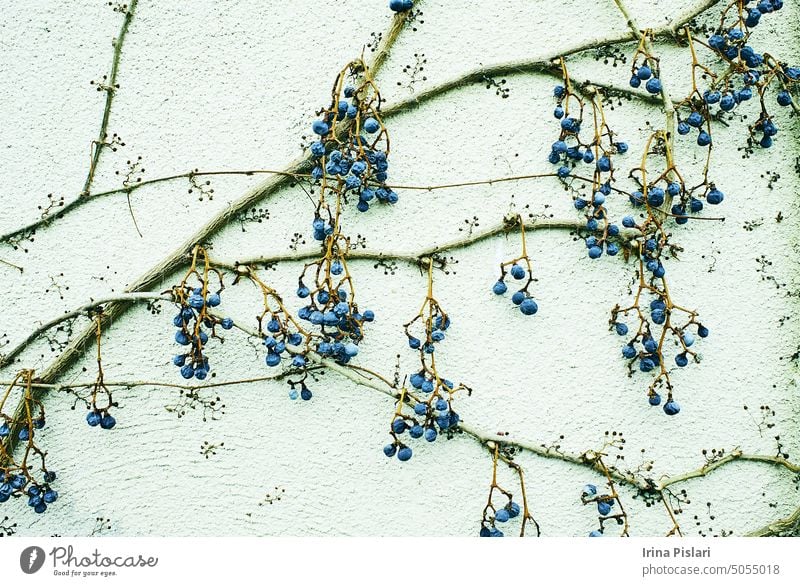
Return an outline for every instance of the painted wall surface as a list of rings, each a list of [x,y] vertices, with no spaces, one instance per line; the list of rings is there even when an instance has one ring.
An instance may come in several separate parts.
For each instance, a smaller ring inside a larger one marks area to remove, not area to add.
[[[529,318],[491,292],[500,261],[518,254],[519,235],[497,236],[452,252],[448,273],[435,272],[435,293],[454,321],[436,357],[445,375],[474,389],[454,403],[465,423],[576,455],[602,446],[604,431],[623,432],[626,470],[653,460],[653,479],[698,469],[712,449],[776,455],[776,434],[792,459],[800,457],[800,392],[798,388],[798,229],[800,225],[797,118],[773,106],[781,131],[774,148],[743,155],[747,126],[758,112],[755,100],[739,111],[748,118],[716,126],[711,176],[727,197],[710,215],[726,219],[670,227],[682,249],[668,264],[672,296],[698,312],[712,334],[696,346],[702,362],[671,372],[682,412],[673,418],[646,404],[647,375],[628,376],[619,338],[608,326],[610,308],[627,302],[635,267],[620,257],[592,260],[570,230],[537,230],[528,235],[539,313]],[[395,403],[388,397],[327,370],[318,375],[310,402],[290,401],[285,380],[200,390],[201,399],[219,396],[225,411],[204,422],[201,406],[180,417],[165,407],[181,403],[178,389],[153,385],[118,390],[117,426],[109,432],[87,426],[83,404],[65,391],[46,393],[47,427],[39,432],[60,496],[44,515],[34,515],[20,498],[0,506],[22,535],[475,535],[491,478],[490,453],[471,437],[414,444],[414,458],[405,464],[382,455]],[[282,169],[303,153],[316,112],[328,104],[335,75],[391,24],[385,0],[166,2],[140,0],[125,40],[108,128],[125,144],[103,151],[92,192],[116,189],[139,156],[143,180],[200,170]],[[0,2],[0,233],[39,218],[49,196],[73,200],[82,190],[106,97],[92,85],[107,72],[123,16],[102,0]],[[96,199],[13,246],[1,245],[0,259],[24,267],[24,273],[0,264],[0,342],[12,348],[39,324],[94,299],[119,293],[265,176],[210,176],[213,198],[200,197],[185,178]],[[550,73],[505,75],[506,98],[479,82],[448,92],[386,120],[392,141],[390,184],[425,186],[552,172],[546,156],[558,133]],[[549,57],[580,43],[624,34],[628,27],[613,2],[423,1],[418,19],[403,29],[377,79],[388,106],[475,68],[510,61]],[[398,189],[400,202],[358,214],[351,203],[343,221],[350,234],[362,237],[367,250],[406,255],[497,225],[509,211],[573,220],[580,217],[555,177],[433,191]],[[738,461],[678,486],[689,496],[679,520],[685,534],[748,533],[797,509],[798,479],[780,466]],[[390,378],[412,372],[417,360],[401,331],[425,297],[425,277],[416,266],[351,261],[360,301],[377,314],[355,362]],[[154,314],[143,303],[113,323],[102,338],[105,380],[183,382],[170,360],[175,351],[172,304],[164,302]],[[226,261],[312,249],[313,203],[298,186],[278,190],[255,207],[269,212],[262,222],[235,221],[212,239],[211,257]],[[584,535],[596,526],[596,512],[580,503],[581,486],[603,478],[588,468],[522,451],[515,459],[525,470],[530,504],[544,535]],[[613,129],[631,145],[618,180],[629,190],[628,170],[638,165],[647,136],[665,120],[658,104],[624,99],[606,112]],[[264,347],[236,332],[209,347],[215,382],[265,376]],[[799,7],[790,2],[755,31],[759,44],[792,64],[800,63]],[[590,51],[567,59],[572,76],[626,88],[631,63],[605,64]],[[662,508],[620,488],[634,535],[662,535],[672,527]],[[227,278],[223,312],[254,329],[260,301],[256,288]],[[678,98],[690,90],[688,50],[659,42],[664,82]],[[22,367],[44,370],[55,357],[63,331],[39,340],[0,373],[4,382]],[[631,0],[628,7],[642,27],[659,27],[694,1]],[[293,293],[302,263],[285,261],[261,273],[295,311],[300,305]],[[707,151],[679,137],[675,157],[696,183]],[[97,368],[90,350],[60,381],[93,380]],[[630,211],[624,197],[607,202],[615,219]],[[181,280],[179,273],[163,275],[162,292]],[[501,466],[501,482],[516,488],[514,474]],[[760,427],[763,404],[776,412]],[[76,333],[89,323],[84,317],[73,325]],[[616,47],[630,57],[635,44]],[[703,19],[716,22],[719,5]],[[205,455],[204,442],[220,447]]]

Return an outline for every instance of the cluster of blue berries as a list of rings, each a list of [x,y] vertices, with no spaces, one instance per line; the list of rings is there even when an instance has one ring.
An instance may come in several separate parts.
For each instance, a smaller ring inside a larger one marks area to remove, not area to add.
[[[595,503],[599,517],[600,525],[599,529],[593,530],[589,533],[589,537],[602,537],[604,533],[604,522],[610,518],[614,518],[619,522],[620,516],[613,514],[615,503],[615,499],[609,494],[598,495],[598,488],[593,484],[588,484],[583,487],[581,495],[581,500],[584,505],[591,503]]]
[[[538,309],[538,305],[527,290],[534,280],[532,274],[530,260],[526,256],[505,263],[501,263],[500,267],[501,273],[499,278],[492,287],[492,290],[495,295],[502,295],[506,293],[508,289],[505,279],[509,273],[515,281],[521,281],[527,278],[523,286],[512,295],[511,300],[514,305],[519,307],[520,312],[524,315],[533,315],[537,313]],[[527,266],[527,270],[521,263],[524,262]]]
[[[707,123],[708,117],[696,110],[692,110],[690,114],[684,119],[679,119],[677,127],[677,131],[679,135],[686,135],[690,133],[694,127],[697,131],[696,141],[698,145],[703,147],[711,145],[712,139],[708,129],[703,127]],[[711,97],[715,98],[712,92]]]
[[[651,67],[649,59],[645,59],[639,66],[635,61],[632,70],[632,74],[629,83],[632,88],[639,88],[644,81],[645,87],[647,92],[654,95],[660,93],[662,89],[662,85],[658,75],[657,70]]]
[[[581,118],[576,118],[568,114],[568,108],[571,92],[563,85],[557,85],[552,91],[557,103],[552,115],[560,121],[560,133],[558,139],[552,144],[548,160],[551,164],[559,165],[556,173],[560,178],[564,179],[570,175],[575,165],[580,162],[589,165],[594,164],[596,172],[607,173],[612,171],[611,156],[616,153],[622,154],[628,150],[627,144],[623,142],[613,142],[610,148],[605,148],[598,144],[596,139],[589,143],[583,143],[580,138]],[[582,103],[578,99],[577,103],[582,107]]]
[[[679,350],[674,359],[676,365],[681,368],[687,366],[690,358],[698,360],[695,352],[689,348],[695,343],[695,335],[692,330],[696,331],[697,337],[704,338],[710,334],[708,328],[696,321],[696,314],[675,306],[669,301],[666,295],[658,293],[649,303],[649,320],[645,315],[644,310],[637,305],[624,309],[614,308],[610,322],[611,326],[619,336],[627,336],[630,332],[628,325],[620,319],[621,315],[627,316],[629,312],[634,311],[639,319],[638,329],[622,348],[622,356],[628,360],[632,372],[635,364],[641,372],[647,373],[659,369],[658,375],[648,389],[648,403],[655,407],[662,403],[662,398],[656,389],[662,384],[666,384],[669,396],[663,406],[664,412],[668,415],[675,415],[680,412],[680,406],[672,397],[672,388],[664,362],[664,341],[668,333],[675,338]],[[689,312],[689,321],[679,328],[671,323],[672,316],[675,311]],[[658,335],[652,335],[653,324],[661,326],[663,331]]]
[[[345,258],[335,241],[338,236],[334,234],[328,237],[335,240],[322,259],[307,266],[300,278],[296,296],[308,302],[298,311],[298,317],[314,326],[319,328],[319,339],[314,350],[322,356],[333,359],[342,364],[346,364],[359,353],[358,344],[363,337],[363,325],[375,320],[375,313],[368,309],[361,312],[356,302],[351,280],[347,271]],[[303,277],[310,268],[315,273],[315,286],[311,288],[305,285]],[[304,366],[304,357],[296,355],[293,359],[295,366]]]
[[[569,89],[569,82],[556,86],[553,92],[557,101],[554,116],[561,120],[561,132],[557,141],[553,143],[548,159],[551,163],[560,165],[556,173],[562,180],[570,176],[572,166],[580,161],[593,166],[592,191],[591,197],[573,196],[573,203],[576,210],[583,212],[586,218],[586,229],[590,234],[585,240],[588,256],[592,259],[599,259],[605,251],[610,257],[620,252],[620,245],[616,238],[620,231],[618,226],[609,223],[605,204],[612,191],[611,183],[613,179],[614,167],[612,160],[615,155],[624,155],[629,149],[627,142],[615,140],[613,131],[607,126],[600,101],[594,99],[591,104],[595,112],[595,123],[594,136],[591,142],[583,144],[579,135],[581,127],[581,120],[568,116],[567,112],[570,99],[583,110],[583,103],[581,99],[573,95]],[[561,62],[565,80],[568,79],[565,65]]]
[[[32,441],[35,434],[35,430],[42,429],[45,425],[45,420],[43,415],[35,419],[32,419],[30,423],[25,422],[18,432],[17,435],[18,440],[25,442]],[[0,427],[0,438],[5,439],[10,435],[10,427],[8,422],[4,422]]]
[[[429,294],[419,313],[409,322],[403,326],[410,350],[418,352],[422,366],[420,370],[411,374],[407,379],[412,390],[403,389],[403,396],[393,417],[390,427],[391,442],[384,447],[384,454],[388,457],[397,456],[400,461],[408,461],[413,453],[411,448],[399,438],[407,431],[410,438],[415,439],[424,438],[428,442],[434,442],[441,433],[452,433],[457,427],[461,418],[452,408],[452,399],[454,394],[466,388],[440,376],[432,358],[437,344],[445,340],[445,332],[451,327],[451,320],[441,308],[436,300]],[[403,408],[406,404],[413,408],[413,415],[404,415]],[[421,334],[411,333],[415,324],[421,325]],[[433,276],[429,271],[429,280]]]
[[[299,346],[305,339],[301,333],[292,330],[293,324],[289,318],[278,311],[273,311],[259,317],[259,331],[263,338],[263,343],[267,350],[265,361],[266,365],[272,368],[280,365],[283,357],[292,357],[292,367],[301,368],[306,367],[306,358],[300,353],[292,353],[287,346]]]
[[[5,460],[0,471],[0,503],[7,502],[12,497],[27,495],[29,506],[38,514],[44,513],[49,505],[57,500],[59,494],[49,485],[56,480],[56,473],[46,468],[46,454],[35,442],[36,431],[45,427],[45,414],[42,402],[32,396],[30,385],[32,378],[32,371],[24,371],[15,381],[24,376],[27,383],[23,398],[25,417],[19,421],[3,414],[0,429],[0,441],[7,442],[15,425],[21,423],[16,437],[24,447],[21,460],[17,461],[13,453],[7,453],[3,450]],[[35,478],[38,474],[33,467],[33,462],[40,462],[41,480]]]
[[[688,134],[693,126],[698,128],[713,115],[711,107],[717,104],[720,112],[728,112],[757,95],[761,106],[761,113],[756,123],[750,127],[750,143],[759,145],[764,148],[770,148],[778,129],[766,108],[765,93],[772,81],[778,81],[781,87],[776,96],[777,104],[783,108],[793,104],[791,90],[800,80],[800,69],[793,67],[785,67],[749,44],[752,29],[760,23],[762,16],[779,10],[784,6],[782,0],[762,0],[754,4],[751,0],[741,2],[744,9],[744,21],[738,18],[733,26],[722,26],[708,38],[708,45],[730,64],[727,73],[713,83],[711,87],[702,93],[701,99],[685,100],[692,110],[691,114],[677,126],[679,134]],[[708,131],[700,130],[697,140],[698,145],[705,146],[712,142]]]
[[[492,517],[487,517],[486,511],[479,532],[479,537],[504,537],[505,533],[497,526],[498,523],[504,525],[512,519],[519,517],[521,510],[520,505],[511,499],[504,507],[496,509]]]
[[[334,91],[333,105],[322,114],[322,119],[312,123],[312,132],[320,137],[310,145],[310,152],[317,161],[311,172],[312,178],[323,183],[325,189],[336,191],[343,198],[358,197],[357,209],[365,213],[375,201],[392,204],[398,202],[398,195],[385,184],[388,177],[388,146],[387,133],[373,104],[376,100],[374,84],[363,84],[358,87],[347,85],[341,91]],[[322,242],[327,235],[325,222],[314,229],[314,238]],[[337,123],[347,122],[346,131],[341,138],[337,132]],[[346,70],[356,70],[356,64],[350,64]],[[342,83],[336,83],[337,90]]]
[[[87,413],[86,420],[87,424],[92,427],[99,427],[106,430],[112,429],[116,424],[116,419],[109,413],[107,409],[98,409],[94,408]]]
[[[38,514],[44,513],[47,509],[49,504],[54,503],[58,497],[58,492],[50,487],[50,483],[54,481],[57,473],[50,471],[45,472],[43,477],[44,483],[40,484],[30,479],[23,473],[17,473],[15,474],[5,471],[2,477],[2,483],[0,483],[0,503],[7,502],[12,496],[24,494],[28,496],[28,506],[32,508]]]
[[[396,413],[391,423],[390,434],[393,438],[392,442],[384,446],[383,451],[387,457],[397,456],[400,461],[408,461],[413,454],[412,448],[403,442],[400,437],[407,431],[409,437],[413,439],[424,438],[428,442],[434,442],[440,433],[455,429],[460,421],[460,417],[451,407],[450,393],[455,392],[452,382],[444,380],[438,382],[433,378],[427,378],[423,372],[411,375],[411,383],[413,388],[427,392],[430,396],[424,400],[420,400],[414,404],[413,411],[414,415],[405,415],[400,412]]]
[[[204,348],[210,337],[216,337],[216,325],[227,331],[235,325],[230,318],[218,318],[208,311],[220,305],[220,291],[211,293],[205,283],[193,288],[186,285],[185,282],[172,290],[179,307],[179,313],[173,318],[173,324],[177,329],[174,338],[176,343],[187,348],[185,353],[174,355],[172,363],[179,368],[181,376],[185,379],[195,378],[202,381],[208,376],[210,369],[208,358],[204,352]],[[90,421],[90,425],[102,424],[102,419],[94,423]]]

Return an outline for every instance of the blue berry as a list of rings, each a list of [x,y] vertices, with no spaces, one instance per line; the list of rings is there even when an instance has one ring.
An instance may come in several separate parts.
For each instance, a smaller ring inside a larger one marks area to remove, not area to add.
[[[194,375],[194,369],[192,365],[187,364],[182,367],[180,371],[181,375],[184,379],[191,379]]]
[[[661,402],[661,397],[658,393],[654,393],[648,397],[648,401],[651,406],[658,406]]]
[[[601,247],[597,246],[591,246],[593,247],[589,248],[588,253],[589,258],[593,259],[597,259],[601,256],[603,251]]]
[[[604,535],[598,530],[593,530],[589,533],[589,537],[601,537]]]
[[[500,295],[504,294],[507,290],[507,285],[502,280],[498,280],[493,286],[492,290],[496,295]]]
[[[777,95],[777,103],[781,106],[785,107],[790,105],[792,102],[792,98],[788,91],[782,89]]]
[[[431,427],[430,427],[425,430],[424,436],[426,441],[431,442],[435,441],[437,437],[438,434],[435,428]]]
[[[611,161],[607,156],[603,155],[597,161],[597,169],[602,172],[606,172],[610,171],[611,167]]]
[[[736,103],[734,97],[727,93],[721,97],[720,104],[720,108],[724,111],[730,111],[735,107]]]
[[[677,127],[677,130],[678,134],[682,135],[686,135],[690,132],[690,128],[688,124],[684,121],[680,121]]]
[[[711,142],[711,137],[707,132],[703,130],[698,134],[697,143],[700,146],[708,146]]]
[[[523,279],[526,275],[525,269],[521,266],[517,264],[513,264],[510,270],[511,275],[516,279],[519,280]]]
[[[645,64],[638,68],[636,72],[636,75],[640,80],[645,81],[652,77],[652,71],[649,66]]]
[[[724,194],[718,189],[714,188],[709,191],[706,196],[707,203],[714,205],[718,204],[722,202],[724,198]]]
[[[676,354],[675,360],[676,364],[680,367],[684,367],[688,365],[688,358],[686,354],[687,353],[681,353],[677,355]]]
[[[672,399],[670,399],[664,404],[663,408],[664,412],[668,415],[675,415],[680,412],[680,405]]]
[[[622,222],[623,226],[627,228],[632,228],[636,226],[636,221],[634,217],[629,215],[623,217]]]
[[[687,124],[696,128],[698,128],[702,125],[704,121],[703,116],[699,112],[693,111],[686,119]]]
[[[420,416],[424,416],[427,412],[427,405],[424,403],[417,403],[414,408],[414,411],[416,415]]]
[[[636,88],[640,87],[641,83],[641,81],[638,76],[637,77],[634,73],[630,79],[629,83],[631,87]]]
[[[520,305],[520,311],[525,315],[531,315],[535,314],[538,310],[538,306],[533,299],[528,297],[529,298],[524,299]]]
[[[410,447],[404,446],[398,451],[397,456],[400,461],[408,461],[412,456],[412,451]]]
[[[116,425],[116,421],[114,417],[109,414],[105,414],[107,415],[103,416],[100,422],[100,427],[104,429],[112,429]]]
[[[634,347],[630,345],[625,345],[622,350],[622,353],[625,358],[630,359],[634,358],[638,353]]]
[[[559,104],[554,110],[554,117],[557,119],[561,119],[564,115],[564,110]]]
[[[510,517],[509,512],[504,508],[496,511],[495,516],[495,520],[498,522],[504,523],[508,521]]]
[[[643,372],[649,372],[655,368],[655,362],[650,358],[643,358],[640,362],[639,368]]]
[[[422,437],[424,431],[421,425],[417,424],[414,424],[409,431],[410,438],[411,437],[416,439]]]
[[[329,125],[323,121],[317,120],[312,125],[312,131],[316,134],[323,136],[327,135],[330,131]]]
[[[401,434],[405,432],[407,426],[404,420],[400,418],[393,420],[391,425],[392,431],[397,434]]]
[[[654,94],[658,94],[662,89],[662,84],[658,78],[654,77],[647,81],[646,85],[646,89],[649,93]]]
[[[616,323],[615,326],[616,333],[621,336],[627,335],[628,331],[628,327],[626,324],[622,323]]]
[[[220,323],[221,327],[225,330],[230,330],[234,325],[234,321],[230,318],[223,318]]]
[[[87,414],[86,419],[88,425],[94,427],[100,424],[102,417],[99,412],[95,411],[91,411]]]
[[[610,514],[612,506],[611,502],[607,501],[597,501],[597,508],[598,512],[601,516],[605,516]]]
[[[308,388],[304,387],[303,387],[300,394],[301,398],[303,401],[307,401],[311,399],[312,397],[312,393]]]
[[[393,457],[396,453],[397,449],[395,445],[396,444],[388,444],[384,446],[383,450],[384,454],[388,457]]]
[[[364,123],[363,127],[366,132],[371,134],[377,132],[380,128],[380,123],[376,119],[372,118],[368,118]]]
[[[652,207],[657,207],[663,204],[665,199],[665,193],[663,189],[656,186],[652,186],[648,191],[648,202]]]
[[[516,291],[512,296],[512,303],[515,305],[520,305],[526,298],[526,294],[522,291]]]
[[[692,346],[695,340],[694,336],[689,332],[685,332],[682,337],[683,342],[686,347],[688,347]]]
[[[701,325],[699,326],[698,327],[698,336],[702,338],[706,338],[709,334],[709,329],[706,327]]]

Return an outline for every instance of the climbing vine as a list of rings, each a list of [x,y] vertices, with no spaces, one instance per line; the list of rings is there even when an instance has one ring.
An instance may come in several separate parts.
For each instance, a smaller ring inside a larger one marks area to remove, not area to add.
[[[499,298],[509,292],[515,311],[508,327],[522,329],[549,310],[536,300],[537,262],[529,241],[541,229],[570,231],[593,262],[621,262],[631,273],[631,297],[610,308],[609,328],[623,340],[620,356],[632,377],[647,376],[641,390],[649,404],[674,417],[696,398],[674,385],[670,366],[703,368],[697,346],[711,333],[698,308],[673,296],[668,285],[670,262],[680,253],[680,227],[697,225],[698,232],[725,218],[708,215],[709,206],[734,205],[739,194],[713,173],[712,156],[715,137],[720,126],[743,126],[747,153],[775,147],[780,139],[775,107],[797,112],[800,70],[759,47],[759,25],[784,8],[781,0],[735,0],[720,7],[719,23],[705,31],[693,21],[720,2],[703,0],[659,29],[641,29],[622,0],[612,0],[630,28],[623,36],[593,40],[539,60],[483,67],[441,84],[417,90],[427,60],[419,53],[408,84],[414,96],[390,104],[381,94],[378,76],[397,37],[421,23],[420,0],[390,0],[390,29],[372,36],[369,52],[345,64],[333,78],[330,100],[315,112],[305,155],[285,169],[199,170],[146,180],[138,158],[118,190],[94,191],[95,176],[104,152],[125,144],[107,129],[116,93],[125,89],[117,81],[124,42],[138,7],[136,0],[114,10],[122,15],[110,73],[94,86],[106,96],[99,134],[92,143],[85,188],[72,201],[53,197],[38,219],[0,235],[0,242],[16,252],[35,246],[35,236],[80,207],[123,193],[132,215],[131,194],[150,184],[185,182],[210,201],[214,176],[264,176],[268,178],[216,215],[179,248],[118,295],[94,299],[39,326],[18,341],[0,339],[0,369],[17,369],[1,400],[0,502],[23,496],[37,514],[56,502],[56,473],[46,466],[46,450],[35,439],[45,424],[45,399],[49,391],[63,391],[87,406],[86,423],[104,430],[116,428],[119,393],[139,387],[180,388],[180,399],[165,408],[179,417],[198,407],[213,420],[224,414],[219,387],[284,380],[291,400],[309,401],[320,391],[317,375],[328,371],[393,399],[386,413],[389,438],[382,453],[400,463],[412,460],[415,440],[472,438],[491,458],[491,479],[486,506],[476,513],[476,535],[498,537],[511,530],[522,536],[548,533],[533,516],[537,506],[526,490],[526,472],[516,457],[522,451],[580,466],[601,478],[600,486],[588,482],[580,493],[580,501],[597,509],[598,523],[590,536],[630,535],[634,521],[627,513],[626,497],[663,505],[666,535],[684,535],[678,516],[688,497],[671,487],[734,462],[751,461],[800,473],[781,443],[775,455],[722,450],[688,473],[658,479],[651,477],[652,464],[630,470],[610,453],[625,448],[621,433],[607,433],[600,448],[573,453],[484,429],[458,415],[457,402],[487,390],[444,376],[450,365],[438,350],[462,318],[457,309],[446,311],[434,290],[457,262],[447,254],[502,235],[519,243],[519,254],[500,261],[491,291]],[[437,185],[401,185],[389,180],[390,161],[402,156],[403,146],[390,141],[391,118],[468,84],[481,84],[507,99],[510,91],[503,75],[533,73],[553,77],[552,144],[531,144],[553,166],[551,172],[522,174]],[[501,183],[530,184],[563,191],[572,201],[573,217],[526,216],[514,209],[486,227],[475,216],[461,238],[412,253],[369,249],[358,232],[358,213],[403,205],[403,192],[432,193]],[[416,268],[425,279],[423,304],[397,334],[419,362],[413,371],[383,375],[359,361],[373,322],[382,318],[361,292],[351,264],[366,259],[389,274],[401,263]],[[177,352],[171,359],[180,375],[163,381],[109,381],[103,376],[102,337],[129,308],[146,301],[156,319],[171,319]],[[270,219],[262,200],[288,185],[300,187],[315,206],[308,218],[314,247],[306,250],[304,234],[296,231],[290,253],[231,259],[216,258],[212,238],[231,223],[245,233],[245,224]],[[635,158],[627,142],[613,128],[613,102],[624,98],[659,105],[665,121],[650,130],[643,151]],[[210,378],[225,367],[213,359],[218,348],[234,335],[247,338],[266,367],[265,376],[217,383]],[[570,71],[570,57],[599,48],[613,49],[613,63],[631,64],[619,87],[576,78]],[[676,102],[656,45],[663,40],[689,52],[691,93]],[[55,359],[38,372],[24,366],[29,348],[68,325],[68,342],[57,345]],[[260,308],[254,317],[231,316],[222,311],[225,289],[249,285]],[[64,382],[63,372],[94,347],[97,371],[95,380]],[[295,289],[284,292],[271,280],[270,270],[280,263],[298,265]],[[732,116],[749,101],[758,102],[757,119],[745,125]],[[702,170],[676,160],[682,149],[702,149]],[[800,511],[756,533],[775,534],[797,525]],[[205,442],[200,452],[207,459],[225,444]],[[165,275],[183,274],[166,291],[157,290]],[[631,206],[617,221],[611,201]],[[497,477],[507,467],[514,484]],[[298,311],[287,301],[289,294],[301,301]],[[24,274],[24,268],[3,259],[3,264]],[[170,318],[160,308],[174,306]]]

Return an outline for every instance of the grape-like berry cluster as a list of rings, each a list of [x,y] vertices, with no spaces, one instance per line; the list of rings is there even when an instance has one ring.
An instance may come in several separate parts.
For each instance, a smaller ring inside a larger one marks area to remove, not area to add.
[[[693,56],[693,90],[678,106],[679,114],[678,133],[684,136],[697,129],[696,143],[701,146],[709,146],[712,141],[711,121],[735,109],[755,98],[761,109],[755,123],[749,126],[748,144],[770,148],[779,129],[768,109],[767,89],[776,83],[779,87],[775,100],[780,107],[790,107],[794,101],[792,94],[800,80],[800,69],[788,66],[766,52],[759,52],[751,43],[753,30],[761,21],[762,15],[778,11],[784,6],[781,0],[762,0],[754,4],[751,0],[730,3],[723,13],[720,25],[704,44],[717,54],[725,62],[726,68],[721,74],[698,61],[690,31],[685,31]],[[699,71],[708,82],[708,88],[699,89],[697,76]]]
[[[0,426],[0,457],[3,463],[0,473],[0,503],[7,502],[12,497],[27,496],[29,506],[38,514],[44,513],[50,504],[54,503],[60,495],[50,486],[56,480],[56,473],[46,467],[46,452],[42,451],[36,441],[37,432],[45,427],[45,414],[42,402],[34,398],[32,393],[33,371],[24,370],[19,372],[0,400],[0,415],[2,422]],[[18,384],[24,387],[23,396],[24,415],[19,419],[15,419],[2,412],[7,399]],[[19,463],[6,448],[6,442],[14,428],[18,428],[17,438],[24,446],[22,457]]]
[[[557,141],[553,143],[548,159],[551,163],[560,165],[556,173],[563,182],[571,175],[573,167],[581,161],[592,166],[592,194],[589,199],[576,194],[572,197],[575,210],[582,211],[586,219],[586,228],[589,234],[585,239],[588,256],[592,259],[599,259],[604,251],[610,256],[615,256],[620,250],[618,239],[619,227],[609,222],[605,205],[607,197],[611,195],[614,178],[614,156],[624,154],[629,150],[626,142],[616,140],[615,135],[607,123],[599,93],[595,92],[590,102],[594,124],[594,132],[590,141],[584,142],[580,136],[585,101],[573,91],[565,62],[561,59],[563,84],[555,87],[553,93],[557,101],[554,116],[561,121],[561,132]],[[577,118],[570,116],[570,110],[579,112]]]
[[[500,296],[506,293],[508,289],[505,278],[509,274],[516,281],[524,281],[521,287],[513,293],[511,300],[514,305],[518,307],[523,315],[534,315],[538,310],[538,305],[529,293],[529,289],[534,280],[530,258],[527,252],[527,248],[524,223],[521,216],[518,215],[510,219],[506,218],[506,226],[511,227],[518,225],[521,231],[522,251],[519,257],[500,263],[500,276],[492,287],[493,294]]]
[[[436,345],[444,340],[451,323],[450,317],[442,310],[432,291],[432,275],[433,261],[429,260],[429,278],[428,294],[418,314],[403,326],[409,347],[419,354],[421,368],[407,377],[412,390],[404,387],[390,426],[392,441],[384,447],[384,454],[388,457],[397,456],[400,461],[408,461],[412,455],[412,449],[402,441],[400,436],[407,432],[412,439],[423,438],[433,443],[441,432],[450,433],[459,425],[460,417],[452,408],[453,397],[458,391],[469,390],[464,384],[455,385],[449,380],[440,376],[436,366],[435,353]],[[410,406],[414,414],[404,414],[404,406]],[[414,329],[421,329],[418,334]]]
[[[230,318],[220,318],[210,312],[220,305],[223,286],[221,272],[210,267],[210,261],[204,249],[198,246],[193,251],[191,267],[181,283],[172,289],[173,297],[179,308],[179,313],[173,318],[173,325],[178,329],[175,333],[175,342],[187,348],[187,352],[173,356],[172,363],[179,368],[182,378],[204,380],[209,375],[210,369],[209,361],[204,349],[210,338],[222,339],[217,333],[217,325],[225,330],[231,329],[234,324]],[[218,286],[216,292],[211,292],[210,275],[215,275]],[[197,282],[194,286],[188,283],[193,280]],[[197,265],[202,259],[202,266]]]

